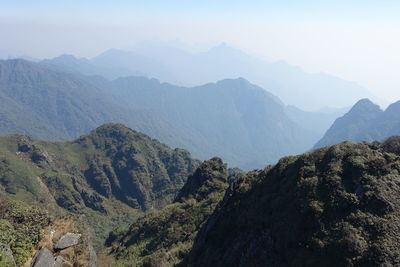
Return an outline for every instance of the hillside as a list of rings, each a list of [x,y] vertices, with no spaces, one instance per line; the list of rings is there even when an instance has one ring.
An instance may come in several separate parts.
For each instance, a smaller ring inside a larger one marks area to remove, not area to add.
[[[221,206],[210,218],[197,237],[189,258],[189,266],[396,266],[400,264],[399,238],[400,224],[400,203],[397,196],[400,192],[400,140],[397,136],[382,143],[343,143],[294,157],[287,157],[280,160],[278,164],[255,173],[249,173],[242,179],[237,181],[227,193]]]
[[[75,214],[80,214],[85,222],[89,222],[95,233],[97,244],[106,237],[109,231],[120,224],[129,222],[144,210],[161,207],[172,202],[179,189],[183,186],[187,178],[199,166],[199,161],[192,158],[187,151],[180,149],[171,149],[165,145],[143,134],[139,133],[119,124],[105,124],[90,133],[70,142],[49,142],[33,140],[23,135],[14,135],[0,138],[0,196],[8,197],[42,205],[47,209],[52,210],[62,209]]]
[[[397,115],[400,114],[400,101],[391,105],[384,111],[381,110],[379,106],[366,99],[362,99],[355,104],[348,113],[337,119],[327,131],[321,140],[320,140],[315,144],[314,148],[317,148],[330,145],[344,141],[353,141],[358,142],[365,141],[370,142],[374,140],[381,141],[391,136],[400,135],[400,117]]]
[[[172,147],[179,147],[189,150],[196,158],[205,159],[217,156],[224,158],[231,166],[236,166],[247,170],[261,167],[267,163],[275,163],[280,157],[305,152],[320,138],[320,132],[303,128],[304,121],[312,121],[312,114],[300,115],[301,119],[287,114],[285,107],[277,97],[243,79],[229,79],[196,87],[181,87],[141,77],[126,77],[110,81],[98,76],[85,76],[79,73],[61,72],[56,68],[21,60],[7,60],[0,63],[0,134],[23,133],[36,139],[53,140],[71,140],[107,122],[117,122],[142,132]],[[71,70],[76,65],[71,64]],[[63,61],[69,61],[68,57]]]
[[[153,110],[163,115],[170,121],[177,122],[199,134],[200,139],[192,141],[193,145],[186,148],[196,156],[202,158],[217,156],[223,158],[232,166],[236,166],[248,170],[260,167],[267,163],[274,163],[282,156],[301,153],[309,149],[318,138],[319,134],[313,131],[306,129],[292,120],[286,112],[285,107],[278,98],[259,87],[242,78],[236,79],[228,79],[191,88],[181,87],[159,82],[159,80],[134,77],[118,78],[111,82],[110,93],[130,107]],[[205,146],[198,145],[199,140],[204,141]]]
[[[119,122],[155,137],[162,136],[164,141],[173,142],[173,135],[180,135],[178,130],[173,128],[170,124],[158,114],[147,111],[123,107],[100,89],[79,76],[53,71],[43,67],[39,64],[18,59],[12,60],[0,61],[0,134],[4,135],[17,133],[26,134],[34,138],[49,140],[63,140],[75,138],[107,122]]]
[[[111,254],[115,257],[117,261],[113,266],[124,266],[127,264],[133,264],[136,266],[167,266],[180,264],[189,252],[197,233],[213,212],[217,204],[221,201],[228,186],[227,180],[228,176],[227,166],[218,157],[213,159],[203,162],[193,175],[189,177],[186,183],[179,193],[174,202],[160,210],[153,210],[147,213],[132,224],[127,231],[117,232],[112,232],[107,241],[108,245],[112,247]]]

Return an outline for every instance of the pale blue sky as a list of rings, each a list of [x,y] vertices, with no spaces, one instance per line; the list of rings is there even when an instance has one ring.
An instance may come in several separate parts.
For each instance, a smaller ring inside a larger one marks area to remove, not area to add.
[[[128,14],[144,13],[171,14],[180,16],[185,14],[184,12],[197,15],[217,15],[232,14],[248,16],[271,15],[279,15],[274,12],[279,12],[284,15],[302,16],[306,17],[319,15],[336,17],[351,15],[356,18],[365,15],[376,17],[391,15],[395,17],[398,13],[400,6],[399,1],[391,0],[332,0],[328,1],[324,0],[282,0],[278,1],[260,0],[144,0],[140,1],[134,0],[108,0],[110,1],[99,0],[0,0],[1,5],[0,14],[4,16],[33,16],[46,15],[51,16],[55,15],[60,16],[90,15],[99,14],[99,15],[118,16]]]
[[[325,72],[355,81],[367,87],[376,94],[390,101],[400,99],[400,54],[398,50],[400,46],[400,1],[386,0],[334,0],[330,1],[318,0],[283,0],[279,1],[257,0],[145,0],[141,1],[123,0],[106,1],[94,0],[0,0],[0,57],[22,54],[34,57],[52,57],[65,53],[88,57],[94,56],[109,48],[124,48],[145,40],[159,40],[163,41],[179,39],[189,43],[226,42],[249,53],[270,60],[284,60],[311,72]]]

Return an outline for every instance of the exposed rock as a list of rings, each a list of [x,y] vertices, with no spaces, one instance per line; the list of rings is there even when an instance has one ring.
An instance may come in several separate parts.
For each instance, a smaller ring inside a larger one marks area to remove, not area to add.
[[[31,266],[32,267],[50,267],[54,266],[55,262],[55,259],[51,251],[45,247],[42,247],[37,253],[32,261]]]
[[[64,258],[62,256],[58,256],[55,258],[54,267],[61,267],[64,261]]]
[[[81,234],[73,233],[67,233],[58,240],[54,248],[57,250],[62,250],[64,249],[78,244]]]
[[[30,146],[27,144],[19,144],[18,147],[18,151],[21,152],[29,152],[31,150],[31,146]]]
[[[89,255],[89,267],[96,267],[97,265],[97,256],[96,251],[95,251],[91,242],[90,241],[88,245]]]
[[[35,149],[33,152],[31,157],[32,161],[38,164],[43,163],[51,164],[53,162],[53,158],[49,155],[47,151],[40,149],[35,147]]]

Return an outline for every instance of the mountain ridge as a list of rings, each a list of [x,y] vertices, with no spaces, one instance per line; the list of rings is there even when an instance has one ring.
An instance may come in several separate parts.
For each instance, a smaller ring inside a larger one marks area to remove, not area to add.
[[[391,136],[400,135],[400,120],[398,116],[398,111],[400,111],[400,100],[392,104],[384,111],[380,109],[380,107],[368,99],[362,99],[355,104],[345,115],[337,119],[318,142],[314,146],[314,148],[319,148],[325,146],[334,144],[343,141],[352,141],[359,142],[363,141],[370,142],[375,140],[382,141]]]

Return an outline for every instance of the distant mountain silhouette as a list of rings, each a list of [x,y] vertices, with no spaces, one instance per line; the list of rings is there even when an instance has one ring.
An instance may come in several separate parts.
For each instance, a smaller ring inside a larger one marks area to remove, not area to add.
[[[173,147],[181,147],[189,150],[195,157],[204,159],[219,155],[233,166],[237,166],[246,169],[258,168],[267,163],[272,163],[282,156],[304,152],[316,142],[320,135],[301,126],[288,116],[285,107],[277,97],[243,79],[229,79],[192,88],[181,87],[141,77],[127,77],[110,81],[98,76],[85,76],[78,74],[50,70],[51,67],[22,60],[0,61],[1,81],[0,89],[1,113],[0,134],[25,133],[35,138],[55,140],[72,139],[106,122],[120,122],[160,140]],[[72,57],[64,57],[68,61]]]
[[[152,45],[148,44],[135,47],[130,51],[111,49],[89,61],[97,67],[110,69],[109,74],[99,71],[95,74],[103,75],[109,78],[114,78],[132,75],[142,75],[159,79],[163,81],[186,86],[195,86],[228,78],[234,78],[243,77],[261,86],[272,93],[280,97],[286,104],[293,105],[306,110],[316,110],[320,108],[332,106],[341,107],[348,107],[361,98],[376,99],[368,90],[357,84],[323,73],[305,73],[301,68],[290,65],[283,61],[269,62],[253,57],[224,43],[214,47],[205,52],[197,53],[191,53],[184,50],[160,43]],[[93,74],[93,71],[84,70],[85,74]]]
[[[311,147],[313,140],[318,139],[319,134],[306,129],[289,118],[282,103],[274,96],[263,89],[250,83],[243,78],[235,79],[228,79],[191,88],[180,87],[144,78],[128,77],[117,79],[111,82],[112,87],[108,90],[120,101],[124,102],[130,107],[152,110],[164,115],[169,121],[178,122],[199,134],[203,140],[209,144],[205,152],[203,147],[197,146],[193,149],[188,148],[196,156],[214,155],[223,158],[229,163],[246,169],[257,168],[266,162],[272,163],[284,155],[301,153]],[[196,144],[196,140],[191,141]]]
[[[330,145],[344,141],[365,141],[370,142],[376,140],[381,141],[391,136],[400,135],[400,101],[397,102],[391,105],[384,111],[381,110],[379,106],[375,104],[368,99],[362,99],[355,104],[348,113],[347,113],[342,117],[338,118],[328,130],[320,141],[318,141],[314,147],[317,148]]]

